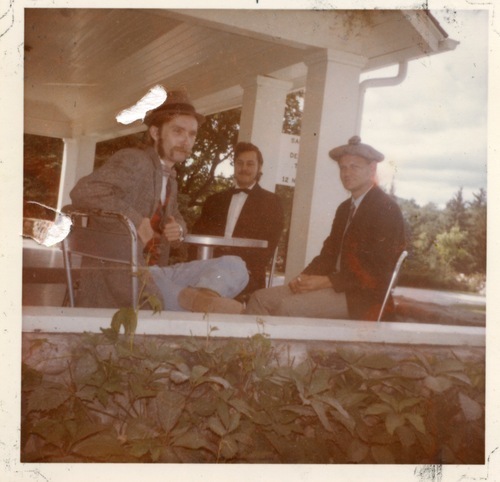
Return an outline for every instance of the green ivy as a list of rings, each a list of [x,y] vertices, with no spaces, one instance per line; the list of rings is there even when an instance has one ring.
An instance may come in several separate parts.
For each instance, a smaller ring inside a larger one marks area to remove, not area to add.
[[[241,341],[193,338],[169,339],[157,337],[138,337],[132,346],[127,335],[118,335],[114,329],[101,333],[77,335],[67,353],[62,355],[47,338],[32,336],[23,366],[22,462],[305,463],[469,463],[484,463],[484,363],[461,358],[457,352],[446,349],[424,354],[415,348],[393,354],[390,349],[379,352],[356,346],[338,343],[328,352],[313,352],[298,364],[286,354],[286,346],[274,343],[263,333]]]

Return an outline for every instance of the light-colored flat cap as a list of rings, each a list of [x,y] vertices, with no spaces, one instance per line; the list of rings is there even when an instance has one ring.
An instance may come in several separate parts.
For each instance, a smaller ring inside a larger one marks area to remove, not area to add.
[[[349,154],[350,155],[354,155],[362,157],[370,161],[380,162],[384,160],[384,155],[373,148],[369,145],[361,143],[361,140],[359,136],[352,136],[349,140],[347,145],[343,145],[335,148],[329,151],[329,156],[334,160],[338,162],[342,156]]]

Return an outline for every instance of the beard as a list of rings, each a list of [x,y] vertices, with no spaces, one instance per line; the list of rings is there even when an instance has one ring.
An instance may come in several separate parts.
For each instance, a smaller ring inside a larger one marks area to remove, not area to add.
[[[174,146],[170,148],[167,153],[164,147],[164,140],[162,134],[160,133],[158,141],[158,154],[160,158],[164,160],[168,160],[172,162],[175,162],[176,153],[180,153],[183,157],[182,162],[186,160],[189,155],[191,154],[192,150]]]

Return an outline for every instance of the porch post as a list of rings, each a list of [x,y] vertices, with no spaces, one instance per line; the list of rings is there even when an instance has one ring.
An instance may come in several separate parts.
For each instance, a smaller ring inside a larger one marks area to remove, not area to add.
[[[75,138],[64,138],[64,148],[59,191],[57,209],[59,210],[64,206],[71,203],[69,193],[79,179],[83,176],[92,173],[95,157],[95,150],[98,137],[90,136]]]
[[[328,156],[329,149],[346,143],[351,136],[355,134],[359,89],[359,79],[365,58],[337,51],[323,50],[311,55],[306,62],[308,69],[306,83],[300,144],[286,267],[286,282],[296,275],[320,252],[324,239],[328,236],[335,211],[339,204],[350,195],[340,183],[337,163]]]
[[[286,96],[292,86],[292,82],[284,81],[269,77],[257,76],[249,83],[243,86],[244,90],[240,123],[239,141],[251,142],[259,147],[263,155],[264,160],[263,173],[260,183],[264,188],[274,192],[278,174],[278,164],[280,149],[280,142],[282,131]]]

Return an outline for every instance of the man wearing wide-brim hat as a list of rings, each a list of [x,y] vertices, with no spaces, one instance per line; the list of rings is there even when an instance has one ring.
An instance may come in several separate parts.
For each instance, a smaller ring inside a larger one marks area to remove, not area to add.
[[[351,193],[350,198],[340,204],[336,212],[330,234],[324,242],[322,250],[302,272],[287,285],[256,291],[248,302],[246,313],[251,314],[342,319],[377,320],[395,264],[405,245],[404,223],[401,211],[395,201],[376,185],[377,164],[385,157],[372,147],[362,143],[358,136],[354,136],[344,145],[331,149],[329,156],[338,163],[342,185]],[[391,298],[385,311],[385,319],[394,319],[394,305]]]
[[[185,161],[192,151],[199,125],[204,121],[204,117],[198,113],[184,91],[170,91],[161,105],[147,112],[143,120],[147,130],[149,146],[145,149],[132,148],[119,150],[101,167],[79,181],[70,193],[74,208],[83,209],[100,209],[119,212],[127,216],[135,225],[139,239],[140,263],[150,265],[146,293],[162,296],[164,310],[241,313],[243,306],[233,299],[243,290],[248,282],[248,273],[244,262],[238,257],[230,256],[204,261],[196,261],[168,266],[170,247],[181,243],[186,232],[186,225],[178,209],[175,165]],[[88,261],[86,273],[82,278],[77,298],[77,306],[122,308],[130,305],[130,280],[114,263],[99,261]],[[101,224],[101,229],[109,231],[117,227]]]

